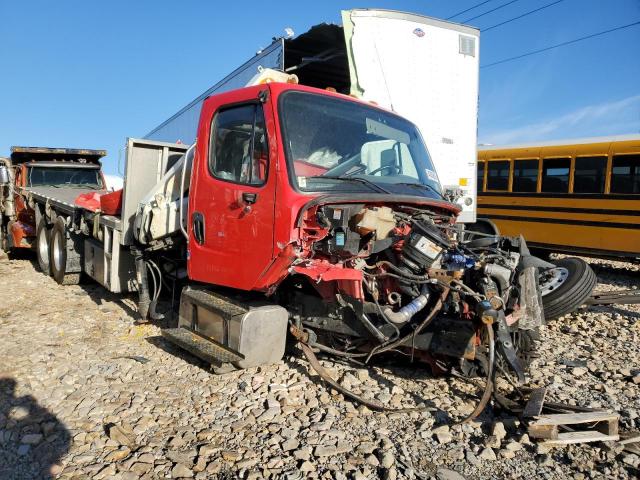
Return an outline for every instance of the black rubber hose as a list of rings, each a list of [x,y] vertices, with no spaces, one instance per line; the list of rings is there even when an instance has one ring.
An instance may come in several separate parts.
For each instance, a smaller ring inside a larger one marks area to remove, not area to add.
[[[143,256],[139,251],[135,258],[135,263],[136,267],[138,288],[139,293],[138,310],[142,320],[147,320],[148,315],[151,302],[148,285],[147,270],[146,264]]]
[[[365,362],[366,364],[373,355],[382,353],[401,345],[408,340],[414,338],[432,321],[435,316],[441,309],[445,300],[448,295],[450,290],[449,288],[445,288],[428,315],[418,326],[414,331],[393,342],[385,344],[373,349],[370,353]]]
[[[479,402],[473,411],[464,419],[456,423],[466,423],[472,421],[479,416],[486,407],[492,396],[494,388],[494,375],[495,353],[495,341],[493,327],[491,324],[484,324],[487,332],[489,344],[489,353],[487,378],[485,388],[482,396]]]

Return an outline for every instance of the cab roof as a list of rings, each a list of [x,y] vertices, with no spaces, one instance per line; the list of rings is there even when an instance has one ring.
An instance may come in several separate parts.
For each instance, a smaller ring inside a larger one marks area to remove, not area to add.
[[[61,148],[37,147],[11,146],[11,160],[13,164],[19,164],[27,162],[48,162],[63,161],[70,162],[100,164],[100,159],[108,154],[106,150],[83,149]]]

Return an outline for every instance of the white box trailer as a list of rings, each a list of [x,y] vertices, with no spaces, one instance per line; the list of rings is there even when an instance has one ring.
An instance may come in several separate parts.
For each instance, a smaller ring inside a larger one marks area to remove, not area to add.
[[[246,85],[261,69],[270,68],[297,74],[301,84],[322,88],[331,88],[383,106],[414,122],[419,128],[436,167],[440,182],[448,195],[463,208],[458,221],[467,223],[476,221],[476,159],[479,62],[479,31],[474,28],[420,15],[384,10],[356,9],[342,12],[343,25],[321,24],[294,38],[280,38],[149,133],[145,138],[159,141],[193,143],[196,135],[200,104],[210,95]]]

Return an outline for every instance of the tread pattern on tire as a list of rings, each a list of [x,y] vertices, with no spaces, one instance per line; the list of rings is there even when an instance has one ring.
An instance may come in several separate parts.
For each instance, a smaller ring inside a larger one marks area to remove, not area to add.
[[[557,261],[558,266],[565,266],[569,261],[579,265],[579,270],[573,275],[579,275],[578,281],[562,294],[557,293],[563,291],[562,287],[546,296],[542,297],[545,316],[546,320],[553,320],[558,318],[573,311],[585,301],[591,294],[597,282],[597,278],[594,272],[587,263],[580,259],[574,258],[568,258]]]
[[[49,276],[51,275],[50,254],[50,249],[51,229],[47,225],[45,220],[43,217],[38,224],[36,230],[36,255],[39,267],[42,273]],[[41,228],[48,230],[46,239],[47,243],[47,249],[46,264],[43,258],[40,251],[40,234]]]
[[[63,247],[63,253],[62,257],[64,265],[60,271],[56,270],[55,264],[52,258],[50,259],[51,272],[54,279],[59,285],[76,285],[80,283],[81,277],[81,272],[71,272],[67,273],[67,269],[70,264],[68,256],[73,255],[71,266],[75,264],[79,265],[81,261],[81,254],[76,249],[76,243],[72,237],[71,239],[63,219],[58,218],[51,231],[50,253],[53,257],[55,247],[54,240],[55,235],[61,238],[59,245]]]
[[[81,273],[71,273],[64,275],[64,276],[60,285],[77,285],[80,283],[81,277]]]

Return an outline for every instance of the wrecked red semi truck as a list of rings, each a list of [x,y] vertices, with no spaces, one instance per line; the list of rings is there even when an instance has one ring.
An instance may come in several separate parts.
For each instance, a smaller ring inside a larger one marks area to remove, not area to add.
[[[539,281],[551,278],[554,266],[530,255],[523,239],[470,233],[456,218],[473,205],[472,198],[446,195],[417,125],[395,112],[349,95],[347,70],[334,69],[333,64],[318,69],[315,58],[302,55],[295,75],[267,68],[246,69],[232,78],[251,86],[200,96],[158,131],[175,131],[197,118],[192,146],[149,139],[128,139],[121,201],[116,210],[61,200],[60,195],[27,185],[16,188],[50,233],[47,241],[35,242],[39,257],[50,258],[50,274],[61,284],[75,283],[88,276],[112,292],[139,292],[138,310],[142,318],[160,319],[155,307],[163,289],[180,290],[178,323],[163,330],[163,336],[215,366],[219,371],[270,363],[283,358],[287,336],[294,336],[314,365],[314,352],[321,351],[366,364],[377,355],[401,352],[438,370],[454,368],[467,375],[486,374],[489,394],[496,364],[522,382],[535,342],[536,328],[544,322]],[[427,27],[439,27],[441,21],[391,12],[391,22],[419,40]],[[447,54],[470,58],[469,29],[456,32],[446,45]],[[330,88],[337,71],[345,86],[342,93],[296,84],[303,77]],[[330,28],[321,28],[305,45],[320,50]],[[476,131],[473,119],[466,114],[465,133]],[[323,62],[344,58],[338,53],[319,57]],[[474,144],[475,133],[464,142]]]
[[[474,362],[489,351],[481,331],[497,327],[502,350],[521,379],[525,375],[509,332],[524,336],[543,321],[536,281],[536,268],[545,264],[528,254],[524,240],[487,237],[464,243],[462,228],[454,223],[460,208],[442,198],[431,160],[416,126],[395,114],[344,96],[306,87],[274,83],[210,97],[203,104],[189,184],[187,266],[189,280],[234,290],[261,292],[266,295],[234,301],[205,287],[190,286],[183,293],[179,328],[165,331],[166,336],[197,354],[247,365],[282,357],[288,319],[300,339],[318,349],[357,359],[398,348],[433,363],[442,355],[464,363],[466,371],[478,370]],[[251,307],[253,300],[260,305],[267,297],[273,305]],[[241,342],[243,335],[254,336],[245,345]]]
[[[386,352],[404,352],[439,369],[454,365],[467,374],[492,374],[494,362],[501,358],[521,381],[536,327],[544,321],[537,281],[538,269],[550,266],[530,255],[523,239],[488,236],[466,241],[463,227],[455,222],[459,207],[443,199],[429,154],[415,125],[394,113],[341,94],[298,85],[274,82],[240,89],[206,98],[202,106],[196,143],[192,147],[129,139],[121,212],[115,216],[77,206],[68,214],[51,198],[44,205],[36,190],[24,186],[20,191],[52,228],[50,243],[51,272],[59,283],[74,283],[82,272],[113,291],[138,290],[140,315],[158,318],[154,308],[164,282],[177,281],[183,285],[178,326],[163,330],[165,337],[217,366],[247,367],[277,361],[283,357],[288,330],[308,348],[362,361]]]

